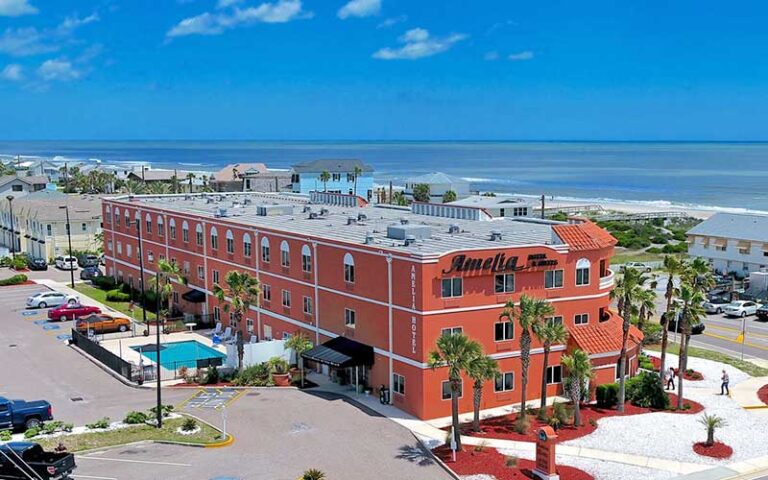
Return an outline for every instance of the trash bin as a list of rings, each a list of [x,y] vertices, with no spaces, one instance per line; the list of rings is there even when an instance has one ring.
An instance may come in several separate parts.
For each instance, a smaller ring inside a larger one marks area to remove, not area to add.
[[[390,402],[390,390],[386,386],[382,384],[380,387],[379,391],[380,395],[380,402],[383,404],[389,404]]]

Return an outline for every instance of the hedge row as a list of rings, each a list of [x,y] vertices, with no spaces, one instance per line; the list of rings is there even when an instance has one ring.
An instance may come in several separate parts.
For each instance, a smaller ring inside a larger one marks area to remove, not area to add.
[[[28,281],[28,277],[23,274],[18,274],[6,279],[0,280],[0,286],[6,286],[22,284]]]

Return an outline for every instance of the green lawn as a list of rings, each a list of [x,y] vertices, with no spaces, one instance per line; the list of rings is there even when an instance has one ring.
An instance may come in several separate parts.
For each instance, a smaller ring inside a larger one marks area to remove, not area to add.
[[[718,352],[690,346],[688,350],[689,356],[707,359],[727,364],[732,366],[752,376],[757,377],[768,376],[768,369],[760,367],[750,362],[741,360],[737,358]],[[679,344],[670,342],[668,346],[668,352],[675,354],[679,354]],[[649,345],[643,348],[654,351],[660,351],[660,345]]]
[[[60,442],[64,444],[69,452],[76,452],[80,451],[126,444],[141,441],[155,440],[198,444],[202,445],[216,443],[223,440],[221,432],[202,422],[197,422],[201,428],[200,432],[193,435],[182,435],[176,432],[182,424],[185,418],[175,418],[163,422],[163,428],[159,429],[149,425],[137,425],[110,431],[65,435],[48,439],[32,440],[42,445],[45,450],[53,450]]]
[[[128,302],[121,302],[107,301],[106,298],[107,291],[99,289],[87,284],[80,283],[75,285],[75,290],[82,294],[108,306],[126,315],[131,315]],[[142,321],[142,309],[137,303],[132,316],[138,321]],[[146,312],[147,320],[154,321],[156,317],[154,313],[148,310]]]

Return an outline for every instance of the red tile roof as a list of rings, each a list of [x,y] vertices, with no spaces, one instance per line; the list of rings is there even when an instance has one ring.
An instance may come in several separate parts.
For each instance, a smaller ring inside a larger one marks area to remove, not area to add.
[[[581,223],[577,223],[565,225],[556,225],[552,228],[564,243],[568,244],[571,249],[576,251],[585,250],[595,250],[615,246],[617,241],[612,235],[605,230],[589,220],[586,220]]]
[[[612,312],[609,320],[601,322],[591,322],[586,325],[577,325],[570,329],[570,337],[569,342],[578,348],[590,354],[597,354],[615,352],[620,352],[622,345],[622,318]],[[636,327],[630,325],[628,348],[631,349],[640,344],[643,338],[642,332]]]

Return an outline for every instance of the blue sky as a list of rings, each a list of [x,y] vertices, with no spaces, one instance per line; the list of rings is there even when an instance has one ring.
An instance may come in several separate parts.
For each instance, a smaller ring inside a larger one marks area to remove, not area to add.
[[[0,0],[0,139],[458,139],[768,140],[765,127],[768,120],[767,3],[759,0],[735,2],[696,0],[632,2],[621,1],[399,0],[125,0]]]

